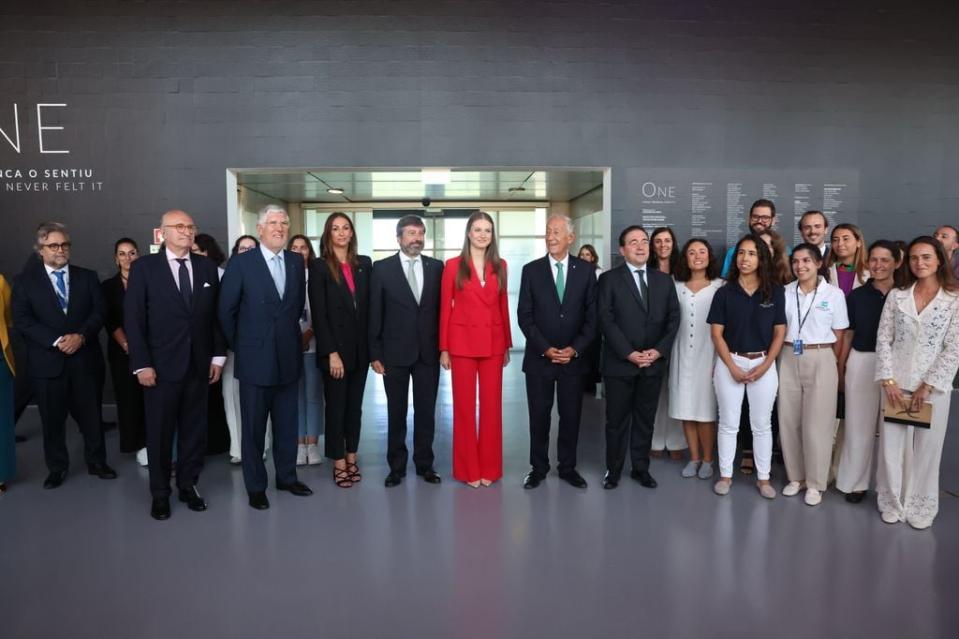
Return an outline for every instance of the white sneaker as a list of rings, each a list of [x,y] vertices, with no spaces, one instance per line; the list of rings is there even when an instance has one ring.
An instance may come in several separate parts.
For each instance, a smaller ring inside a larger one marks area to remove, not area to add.
[[[302,466],[306,465],[307,461],[307,444],[298,444],[296,462],[296,466]]]
[[[715,494],[722,496],[726,495],[730,492],[731,486],[732,481],[725,481],[721,479],[715,483],[713,489]]]
[[[882,521],[888,524],[894,524],[899,523],[900,519],[896,513],[892,512],[883,511],[881,514]]]
[[[230,463],[233,465],[239,465],[242,463],[242,459],[240,457],[234,456],[230,458]]]
[[[805,503],[810,506],[815,506],[820,504],[822,500],[822,496],[819,490],[811,488],[807,488],[804,499]]]
[[[144,447],[137,451],[136,456],[136,460],[139,465],[143,467],[148,467],[148,460],[147,449]]]
[[[308,444],[306,453],[308,465],[320,465],[323,461],[323,457],[318,448],[318,444]]]
[[[782,495],[788,497],[794,496],[799,493],[803,486],[803,482],[790,482],[782,489]]]

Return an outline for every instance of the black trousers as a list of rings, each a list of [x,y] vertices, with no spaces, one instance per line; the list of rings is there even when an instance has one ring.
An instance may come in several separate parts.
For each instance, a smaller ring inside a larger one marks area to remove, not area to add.
[[[548,454],[552,408],[554,403],[554,395],[558,398],[557,405],[559,416],[557,447],[558,471],[573,470],[576,465],[578,440],[584,387],[586,376],[558,374],[550,375],[540,375],[527,373],[525,377],[529,419],[530,441],[530,464],[534,472],[543,475],[547,474],[550,469]]]
[[[242,430],[241,443],[242,465],[245,485],[248,492],[265,492],[268,478],[263,458],[267,419],[271,419],[273,438],[272,450],[275,469],[276,485],[288,485],[297,482],[296,459],[298,424],[298,380],[285,385],[259,386],[240,380],[241,426]]]
[[[176,485],[183,490],[197,484],[203,466],[207,435],[206,415],[209,371],[197,372],[194,366],[189,366],[183,380],[176,382],[158,380],[156,386],[143,388],[143,397],[145,410],[146,444],[149,463],[150,489],[154,498],[169,497],[174,436],[177,441]]]
[[[56,378],[32,378],[32,385],[38,404],[42,425],[45,462],[50,472],[68,471],[69,465],[69,456],[66,444],[65,426],[68,415],[76,421],[84,439],[84,456],[87,464],[106,463],[106,453],[98,400],[103,379],[102,367],[98,370],[91,370],[81,361],[67,357],[63,372]]]
[[[408,456],[406,442],[409,386],[412,378],[414,411],[413,420],[413,462],[417,471],[422,472],[433,468],[434,458],[432,447],[435,430],[435,407],[438,389],[439,364],[429,365],[418,362],[411,366],[387,366],[383,378],[384,387],[387,398],[388,426],[387,460],[391,472],[405,474]]]
[[[362,413],[362,403],[368,368],[362,367],[350,372],[345,372],[344,377],[340,379],[334,379],[329,373],[328,367],[323,367],[325,406],[325,456],[334,460],[343,459],[346,453],[355,453],[358,448],[360,436]]]
[[[137,377],[130,373],[128,356],[111,352],[108,356],[117,410],[117,423],[119,435],[119,447],[121,453],[135,453],[146,445],[145,417],[144,402],[144,389],[139,383]]]
[[[636,376],[631,377],[605,377],[606,401],[606,459],[607,469],[613,477],[619,478],[624,465],[628,443],[633,470],[646,471],[649,467],[649,453],[662,380],[662,376]]]

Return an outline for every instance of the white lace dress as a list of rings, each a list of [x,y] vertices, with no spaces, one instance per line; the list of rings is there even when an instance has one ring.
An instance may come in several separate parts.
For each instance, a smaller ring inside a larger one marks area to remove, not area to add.
[[[932,405],[932,424],[928,429],[883,422],[880,434],[877,475],[877,495],[879,512],[892,514],[918,528],[928,527],[938,513],[939,469],[950,404],[952,383],[959,366],[959,297],[941,290],[920,314],[916,311],[913,286],[906,290],[893,289],[889,294],[883,309],[877,335],[875,381],[893,378],[901,389],[912,392],[923,382],[933,387],[928,400]]]

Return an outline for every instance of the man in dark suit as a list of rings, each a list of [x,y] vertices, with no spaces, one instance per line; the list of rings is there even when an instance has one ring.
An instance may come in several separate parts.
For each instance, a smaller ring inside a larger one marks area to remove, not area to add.
[[[14,323],[26,341],[28,356],[27,373],[30,377],[41,415],[45,459],[49,474],[43,484],[48,490],[60,486],[68,473],[69,459],[65,438],[65,424],[68,413],[75,419],[83,435],[88,473],[103,479],[116,479],[116,472],[107,465],[98,401],[104,376],[104,364],[98,337],[104,318],[104,305],[96,272],[69,264],[71,243],[66,229],[62,224],[50,222],[39,225],[35,246],[42,261],[41,267],[24,270],[15,280],[12,300]]]
[[[599,280],[598,303],[599,323],[604,339],[603,374],[607,397],[606,410],[606,456],[607,470],[603,485],[606,490],[617,487],[623,467],[628,443],[632,465],[631,477],[647,488],[655,488],[657,484],[649,472],[649,454],[655,416],[666,364],[680,322],[680,309],[674,283],[668,275],[646,268],[649,252],[649,237],[642,227],[634,225],[623,230],[619,237],[619,251],[626,263],[601,275]]]
[[[170,517],[170,484],[172,449],[175,434],[177,439],[177,472],[178,498],[194,511],[205,511],[206,503],[196,488],[206,449],[208,386],[219,379],[225,360],[225,345],[216,320],[216,309],[219,281],[216,264],[207,257],[191,253],[196,227],[191,217],[183,211],[173,210],[162,215],[161,226],[165,247],[162,252],[142,257],[132,263],[124,307],[124,328],[128,341],[130,368],[144,388],[145,419],[152,505],[151,514],[155,519],[164,520]]]
[[[545,241],[549,255],[526,264],[523,268],[517,312],[518,323],[527,339],[523,363],[529,414],[531,472],[525,477],[524,488],[531,489],[537,487],[550,470],[548,455],[550,425],[554,394],[558,397],[559,427],[557,447],[559,477],[575,487],[584,488],[588,485],[575,468],[578,437],[585,377],[589,372],[589,363],[582,358],[596,334],[596,286],[595,267],[569,254],[569,249],[575,239],[571,220],[566,215],[552,215],[547,221]]]
[[[271,418],[276,487],[298,496],[312,495],[310,488],[298,480],[295,467],[298,429],[298,389],[303,359],[303,348],[299,322],[305,303],[305,278],[302,256],[284,249],[289,235],[289,216],[280,206],[268,205],[259,212],[257,227],[261,245],[257,249],[238,254],[229,260],[221,285],[219,305],[219,320],[226,340],[236,356],[235,377],[240,382],[242,469],[251,507],[260,510],[270,508],[266,495],[267,475],[262,457],[267,420]]]
[[[374,263],[371,287],[369,332],[370,355],[374,371],[382,376],[387,397],[388,425],[387,459],[390,471],[384,483],[388,488],[399,485],[406,473],[408,453],[406,443],[409,384],[412,378],[414,415],[413,460],[417,474],[429,483],[437,484],[442,481],[433,468],[434,456],[432,448],[435,426],[435,408],[439,377],[439,359],[438,338],[440,291],[443,262],[421,254],[425,243],[425,226],[422,219],[414,215],[407,215],[397,222],[397,239],[401,250],[395,255]]]

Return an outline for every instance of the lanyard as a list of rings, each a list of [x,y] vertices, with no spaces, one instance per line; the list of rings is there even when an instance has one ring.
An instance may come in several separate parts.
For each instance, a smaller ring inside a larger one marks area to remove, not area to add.
[[[799,294],[800,286],[797,281],[796,294],[797,316],[799,323],[797,333],[797,338],[801,339],[801,332],[810,312],[814,305],[816,297],[818,293],[818,286],[819,282],[817,277],[817,284],[813,294],[812,300],[804,315],[801,314],[800,309],[800,301]]]

